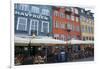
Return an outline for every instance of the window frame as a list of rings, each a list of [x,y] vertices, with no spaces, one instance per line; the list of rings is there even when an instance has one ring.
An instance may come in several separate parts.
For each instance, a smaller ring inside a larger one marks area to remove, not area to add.
[[[75,20],[75,16],[73,15],[71,15],[71,20],[74,21]]]
[[[33,20],[34,22],[34,30],[37,30],[37,33],[36,33],[38,36],[38,32],[39,20],[33,19],[31,19],[30,21],[30,25],[29,32],[30,30],[29,34],[31,34],[32,26]],[[37,23],[37,29],[35,29],[35,25],[36,27],[35,23]]]
[[[41,32],[44,32],[43,29],[44,26],[42,25],[45,23],[47,23],[48,25],[47,29],[48,27],[48,32],[46,33],[49,33],[49,23],[48,21],[42,21]]]
[[[43,15],[50,16],[50,13],[49,9],[44,9],[44,7],[41,11],[42,16]]]
[[[25,4],[19,4],[19,5],[18,9],[24,11],[29,11],[29,5]]]
[[[23,17],[18,17],[17,20],[17,25],[16,30],[25,31],[27,31],[27,20],[28,22],[27,18]],[[25,30],[20,30],[19,27],[20,22],[19,24],[20,19],[25,19],[26,20],[26,24],[22,24],[20,25],[25,25]]]
[[[36,13],[39,14],[40,12],[40,8],[35,6],[31,6],[31,11],[32,13]]]

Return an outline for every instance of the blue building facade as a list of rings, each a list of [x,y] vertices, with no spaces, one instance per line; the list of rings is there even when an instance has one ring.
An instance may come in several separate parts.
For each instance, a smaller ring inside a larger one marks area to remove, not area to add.
[[[14,15],[15,15],[14,19],[15,23],[14,22],[15,26],[15,30],[14,28],[15,32],[15,35],[22,35],[31,36],[33,33],[38,36],[46,36],[49,34],[49,36],[50,36],[52,35],[48,33],[51,33],[52,31],[52,11],[51,6],[49,6],[41,5],[43,6],[39,5],[25,4],[16,3],[14,6]]]

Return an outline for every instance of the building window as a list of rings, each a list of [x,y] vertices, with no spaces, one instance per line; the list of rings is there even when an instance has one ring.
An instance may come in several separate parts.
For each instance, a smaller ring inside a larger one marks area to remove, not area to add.
[[[56,21],[53,21],[53,27],[56,28]]]
[[[87,18],[86,17],[86,22],[89,23],[89,19]]]
[[[34,33],[38,35],[38,25],[39,21],[34,19],[33,18],[30,22],[30,33],[28,34],[32,34],[32,30],[33,31],[37,33]]]
[[[50,15],[50,11],[47,9],[42,9],[42,15],[50,16],[48,15]]]
[[[85,22],[86,24],[87,18],[83,17],[83,22]]]
[[[65,35],[61,34],[61,40],[66,40]]]
[[[41,33],[42,32],[44,32],[48,33],[49,31],[49,22],[46,21],[42,21]]]
[[[71,18],[74,22],[74,16],[72,14]]]
[[[72,6],[71,11],[74,12],[74,8]]]
[[[17,24],[16,30],[17,28],[17,30],[26,31],[27,29],[27,18],[23,17],[18,17]]]
[[[78,14],[78,9],[75,9],[75,13]]]
[[[89,37],[89,40],[91,40],[91,37]]]
[[[94,20],[91,20],[91,23],[94,24]]]
[[[91,27],[91,33],[94,33],[94,29],[95,28]]]
[[[14,9],[18,9],[18,4],[15,4],[14,7]]]
[[[72,38],[77,39],[76,35],[73,35]]]
[[[88,27],[88,32],[91,33],[91,27]]]
[[[66,18],[69,19],[70,19],[70,15],[66,15]]]
[[[72,31],[75,31],[75,26],[73,24],[72,29]]]
[[[59,28],[60,27],[58,22],[56,20],[55,24],[55,28]]]
[[[76,22],[79,22],[79,18],[77,16],[76,18]]]
[[[71,39],[71,35],[69,33],[67,36],[67,40],[70,40]]]
[[[79,26],[76,26],[76,31],[79,32],[80,31]]]
[[[84,32],[85,32],[84,24],[81,28],[81,31]]]
[[[59,34],[54,34],[54,38],[57,39],[59,39]]]
[[[58,14],[58,11],[54,11],[54,16],[58,16],[59,12]]]
[[[85,26],[85,32],[88,32],[88,26]]]
[[[60,17],[62,18],[66,18],[65,17],[64,13],[60,13]]]
[[[65,24],[60,23],[62,24],[60,24],[61,29],[65,29]]]
[[[83,40],[85,40],[85,37],[83,37]]]
[[[87,40],[89,40],[87,36],[86,39]]]
[[[84,16],[80,16],[80,20],[81,22],[85,22],[85,17]]]
[[[25,11],[29,11],[29,5],[23,4],[19,4],[19,8],[18,6],[19,10]]]
[[[72,29],[72,24],[70,23],[67,24],[67,29],[73,30]]]
[[[81,9],[81,13],[85,12],[83,10],[83,9]]]
[[[41,13],[38,11],[40,11],[39,7],[33,6],[31,8],[31,12],[34,13]]]

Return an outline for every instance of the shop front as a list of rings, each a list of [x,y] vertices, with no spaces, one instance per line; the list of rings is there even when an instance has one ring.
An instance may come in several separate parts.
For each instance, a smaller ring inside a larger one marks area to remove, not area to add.
[[[22,44],[20,42],[21,46],[19,44],[18,46],[18,41],[16,41],[15,42],[15,65],[24,65],[33,64],[37,64],[52,63],[65,61],[65,54],[64,47],[61,47],[61,49],[57,48],[59,47],[57,46],[66,45],[66,42],[60,40],[56,40],[51,38],[47,38],[47,36],[45,40],[45,38],[41,39],[42,38],[39,39],[35,38],[31,39],[31,43],[26,46],[25,47],[23,42]],[[17,38],[16,40],[18,40]],[[23,44],[23,46],[21,45]],[[23,38],[22,39],[23,41]],[[17,42],[17,45],[16,43]]]

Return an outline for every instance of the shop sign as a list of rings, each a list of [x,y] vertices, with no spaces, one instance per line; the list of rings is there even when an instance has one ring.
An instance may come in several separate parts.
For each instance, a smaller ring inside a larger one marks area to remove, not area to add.
[[[23,12],[15,11],[15,14],[24,16],[33,17],[34,18],[47,20],[49,19],[47,16],[39,15],[31,13]]]

